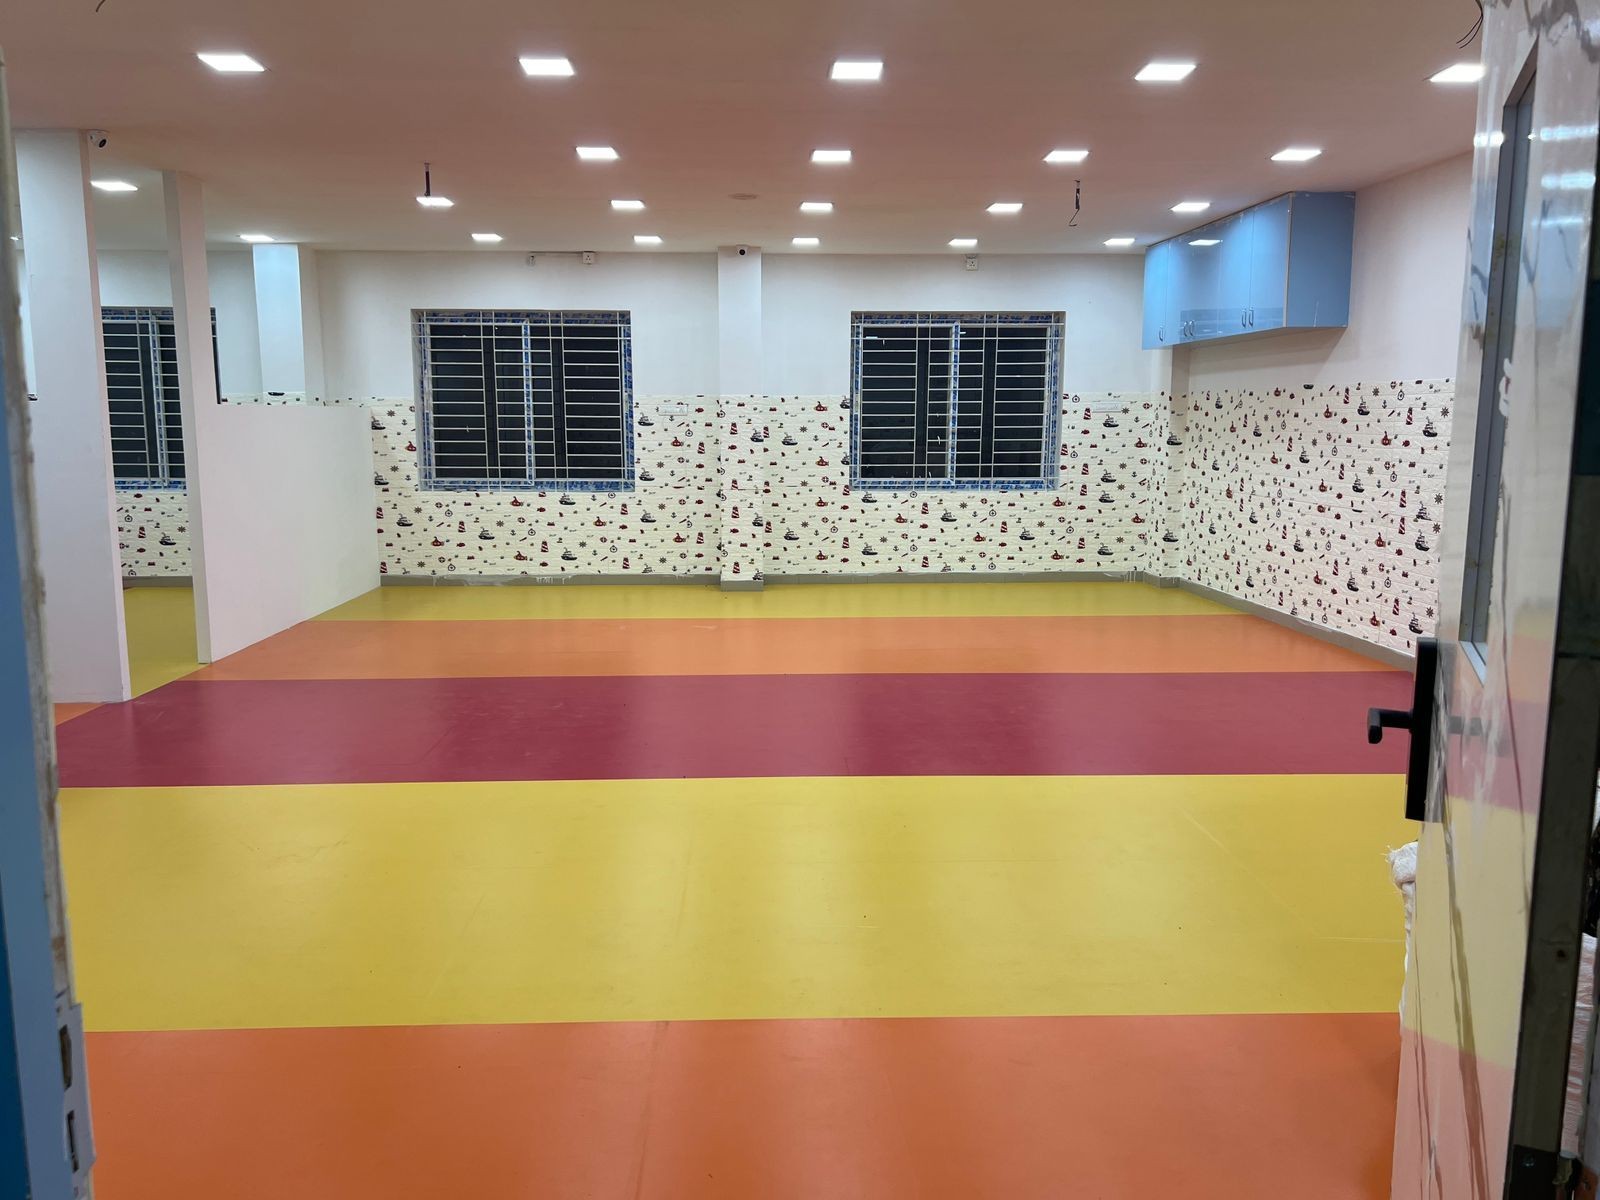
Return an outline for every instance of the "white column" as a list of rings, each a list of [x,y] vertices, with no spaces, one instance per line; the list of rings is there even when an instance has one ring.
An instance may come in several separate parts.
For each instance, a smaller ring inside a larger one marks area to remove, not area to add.
[[[56,701],[121,701],[131,696],[123,606],[99,296],[85,138],[76,130],[17,134],[18,173],[36,401],[31,410],[39,557],[45,592],[44,619],[51,696]]]
[[[320,401],[324,392],[323,357],[315,252],[294,244],[260,244],[252,248],[262,372],[263,393],[290,399]]]
[[[728,247],[718,248],[719,360],[719,393],[724,396],[734,395],[751,396],[762,393],[762,280],[760,247]]]
[[[224,467],[208,449],[218,416],[218,389],[213,356],[202,188],[198,178],[169,170],[163,174],[168,246],[184,445],[198,662],[212,662],[211,595],[207,572],[205,494],[208,479]]]
[[[762,303],[761,252],[758,247],[719,247],[718,259],[719,340],[718,529],[720,583],[725,590],[760,589],[764,572],[764,517],[767,487],[763,471],[765,444],[760,436],[767,403],[762,394]]]

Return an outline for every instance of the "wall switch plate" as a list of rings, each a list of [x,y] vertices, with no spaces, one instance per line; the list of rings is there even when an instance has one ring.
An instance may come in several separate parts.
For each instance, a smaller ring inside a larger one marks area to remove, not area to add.
[[[965,270],[970,271],[977,271],[979,267],[978,255],[966,255],[964,262]]]
[[[595,252],[591,251],[584,251],[580,254],[583,265],[590,266],[594,265],[596,260]]]
[[[662,414],[671,415],[678,415],[687,414],[690,410],[689,404],[681,402],[663,402],[658,407],[658,412]]]

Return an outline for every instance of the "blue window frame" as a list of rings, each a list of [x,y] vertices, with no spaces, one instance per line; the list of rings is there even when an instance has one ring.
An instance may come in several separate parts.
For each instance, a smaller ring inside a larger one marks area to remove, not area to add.
[[[630,313],[621,311],[599,312],[483,310],[456,311],[420,310],[413,313],[419,380],[420,474],[423,487],[438,490],[534,490],[625,491],[633,488],[633,442]]]
[[[851,475],[854,487],[893,489],[1053,489],[1058,479],[1057,433],[1060,407],[1060,359],[1064,318],[1057,313],[856,313],[852,317],[853,370]]]

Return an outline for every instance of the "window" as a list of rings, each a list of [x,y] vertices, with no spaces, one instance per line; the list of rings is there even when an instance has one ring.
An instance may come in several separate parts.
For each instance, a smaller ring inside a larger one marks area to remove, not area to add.
[[[1486,660],[1505,436],[1505,414],[1501,406],[1501,382],[1513,352],[1532,126],[1534,81],[1530,63],[1525,78],[1504,108],[1493,247],[1488,288],[1479,387],[1459,640],[1473,652],[1468,655],[1482,675]]]
[[[102,323],[114,480],[117,487],[124,489],[184,488],[185,465],[174,317],[171,307],[102,308]],[[215,313],[212,309],[213,354],[216,361]]]
[[[856,313],[853,318],[854,373],[852,483],[868,488],[1053,488],[1057,478],[1056,432],[1059,409],[1060,352],[1063,321],[1061,314]]]
[[[619,312],[423,311],[415,313],[420,383],[421,473],[423,487],[462,490],[624,490],[632,487],[631,315]]]

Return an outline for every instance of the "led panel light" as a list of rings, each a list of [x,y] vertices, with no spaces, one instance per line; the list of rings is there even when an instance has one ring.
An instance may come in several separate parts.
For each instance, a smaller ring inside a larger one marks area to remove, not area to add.
[[[1052,149],[1042,160],[1048,164],[1074,164],[1083,162],[1090,152],[1086,149]]]
[[[1001,215],[1012,215],[1020,212],[1023,206],[1021,202],[1008,202],[995,202],[988,206],[987,211],[992,214]]]
[[[813,236],[798,236],[792,238],[791,244],[796,247],[815,247],[820,245],[820,239]]]
[[[579,158],[586,161],[616,161],[619,157],[615,149],[609,146],[577,146],[576,151]]]
[[[530,77],[569,77],[575,74],[571,63],[566,57],[546,57],[524,56],[519,58],[520,65],[525,74]]]
[[[1117,236],[1105,240],[1104,245],[1111,247],[1126,247],[1135,244],[1136,239],[1129,236]]]
[[[124,180],[109,179],[105,180],[91,180],[91,186],[101,191],[111,193],[129,193],[139,191],[138,187],[134,184]]]
[[[1167,61],[1151,61],[1135,75],[1136,81],[1169,83],[1182,81],[1197,68],[1195,62]]]
[[[425,194],[416,197],[418,204],[428,208],[448,208],[453,206],[453,201],[447,197],[439,195]]]
[[[657,235],[638,234],[640,235],[634,235],[633,240],[636,245],[647,246],[660,245],[663,239]]]
[[[883,64],[881,60],[837,60],[832,65],[831,78],[836,81],[880,81]]]
[[[264,66],[249,55],[230,52],[216,53],[197,53],[196,57],[210,68],[220,73],[259,73],[265,70]]]
[[[614,211],[640,211],[645,208],[644,201],[636,199],[612,199],[609,204]]]
[[[493,244],[501,242],[503,240],[502,236],[496,233],[488,232],[482,233],[472,233],[471,237],[474,242],[485,244]]]
[[[948,245],[953,248],[959,248],[966,249],[975,248],[978,243],[978,239],[969,237],[958,237],[950,239]]]
[[[1301,147],[1288,147],[1272,155],[1270,160],[1279,162],[1300,163],[1306,162],[1316,158],[1323,152],[1320,148]]]
[[[1430,82],[1437,84],[1470,84],[1479,82],[1485,74],[1485,67],[1480,63],[1460,63],[1449,66],[1430,77]]]
[[[812,154],[811,159],[813,163],[822,164],[840,164],[852,162],[852,155],[850,149],[815,149]]]
[[[256,244],[271,243],[275,241],[273,237],[264,233],[252,232],[246,232],[239,235],[240,240],[252,244]]]
[[[1188,200],[1180,202],[1174,205],[1171,210],[1175,213],[1186,214],[1203,212],[1211,206],[1209,201]]]
[[[807,201],[800,204],[799,209],[802,213],[817,214],[827,214],[832,212],[834,207],[832,202],[820,201]]]

